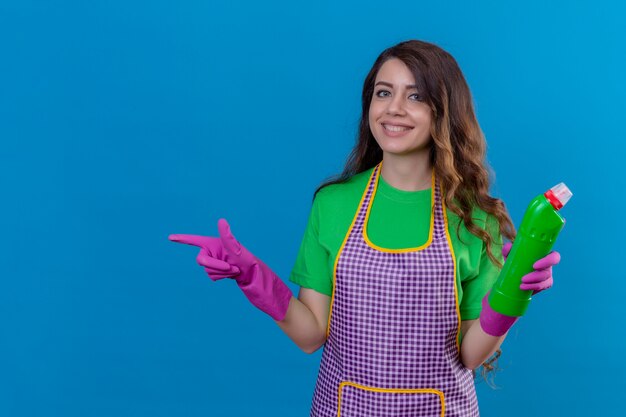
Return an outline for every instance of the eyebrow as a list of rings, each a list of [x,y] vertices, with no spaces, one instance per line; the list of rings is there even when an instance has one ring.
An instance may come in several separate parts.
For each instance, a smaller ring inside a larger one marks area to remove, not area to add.
[[[375,86],[380,85],[384,85],[393,88],[393,84],[390,83],[385,81],[380,81],[376,83]],[[417,89],[417,85],[413,84],[409,85],[406,85],[407,89]]]

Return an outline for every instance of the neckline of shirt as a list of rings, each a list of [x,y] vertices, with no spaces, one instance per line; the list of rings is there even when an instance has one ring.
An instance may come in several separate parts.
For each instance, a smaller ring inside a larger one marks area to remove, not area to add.
[[[411,191],[401,190],[392,186],[384,180],[383,176],[379,172],[378,176],[379,180],[378,179],[377,193],[379,192],[386,197],[399,202],[415,203],[427,198],[430,199],[431,193],[432,191],[430,186],[428,189],[423,190]]]

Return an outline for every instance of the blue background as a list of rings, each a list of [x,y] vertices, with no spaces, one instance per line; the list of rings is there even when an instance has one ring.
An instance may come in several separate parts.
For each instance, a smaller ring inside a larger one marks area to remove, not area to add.
[[[167,241],[169,233],[217,234],[217,219],[228,218],[235,236],[286,280],[291,271],[308,217],[313,191],[323,179],[340,172],[356,136],[362,81],[377,55],[385,48],[410,37],[436,43],[456,57],[472,90],[479,121],[488,141],[488,159],[497,174],[491,193],[504,200],[517,226],[530,199],[563,180],[575,194],[563,213],[568,221],[556,245],[563,259],[554,271],[555,287],[539,296],[505,341],[495,390],[478,381],[479,400],[483,416],[601,415],[622,410],[621,388],[626,370],[620,303],[625,287],[622,209],[624,205],[622,158],[626,150],[625,11],[619,2],[529,1],[523,3],[481,2],[371,2],[133,1],[17,1],[0,2],[0,185],[2,190],[0,260],[0,416],[308,416],[321,350],[310,356],[300,351],[269,317],[252,307],[231,280],[212,282],[195,262],[197,249]]]

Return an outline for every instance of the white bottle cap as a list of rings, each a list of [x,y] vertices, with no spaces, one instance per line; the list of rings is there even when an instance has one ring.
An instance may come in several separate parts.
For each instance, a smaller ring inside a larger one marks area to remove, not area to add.
[[[565,184],[561,182],[550,189],[553,195],[560,203],[560,207],[562,207],[569,201],[573,194]]]

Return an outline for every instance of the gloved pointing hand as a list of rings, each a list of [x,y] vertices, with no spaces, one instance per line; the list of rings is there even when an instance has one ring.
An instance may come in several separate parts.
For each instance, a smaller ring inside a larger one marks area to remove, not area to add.
[[[173,234],[168,237],[172,241],[197,246],[201,248],[196,260],[205,270],[209,276],[214,281],[228,277],[232,277],[251,303],[277,321],[283,320],[286,314],[290,300],[293,294],[284,282],[265,264],[253,255],[237,241],[230,231],[230,227],[225,219],[219,219],[218,224],[219,238],[181,234]]]

